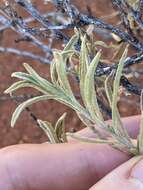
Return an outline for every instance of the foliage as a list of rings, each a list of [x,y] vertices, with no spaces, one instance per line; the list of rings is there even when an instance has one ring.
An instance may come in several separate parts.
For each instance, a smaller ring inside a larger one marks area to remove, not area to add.
[[[54,126],[49,122],[36,119],[37,124],[45,131],[51,143],[60,143],[67,142],[67,135],[86,142],[97,143],[107,143],[114,147],[133,154],[143,154],[143,122],[142,89],[138,86],[131,83],[129,76],[134,77],[131,66],[142,63],[143,57],[143,44],[141,40],[142,36],[143,23],[142,19],[143,1],[133,0],[112,0],[113,7],[116,9],[116,14],[120,19],[121,27],[114,26],[92,15],[92,11],[89,9],[88,14],[81,13],[75,5],[71,4],[70,0],[58,0],[44,1],[44,3],[51,3],[56,7],[57,11],[41,14],[33,4],[31,0],[17,0],[13,1],[4,1],[4,5],[0,7],[0,22],[2,25],[0,32],[5,32],[9,27],[21,37],[15,40],[17,44],[24,41],[43,51],[43,56],[35,54],[35,53],[17,49],[12,47],[0,47],[0,52],[7,53],[11,53],[20,56],[28,57],[44,64],[50,64],[51,82],[42,77],[29,65],[24,62],[24,66],[27,72],[15,72],[11,76],[20,79],[4,92],[12,94],[18,89],[28,87],[36,89],[40,94],[25,101],[19,105],[13,114],[11,122],[12,127],[13,127],[21,112],[34,103],[45,100],[53,99],[68,106],[76,112],[81,121],[95,133],[98,138],[89,138],[65,132],[65,128],[64,124],[65,114],[61,116]],[[141,123],[139,136],[136,141],[130,138],[121,121],[120,114],[118,109],[119,93],[121,85],[125,89],[123,90],[141,97]],[[69,81],[69,77],[73,77],[75,82],[79,84],[81,102],[77,100],[76,96],[72,89]],[[32,16],[28,18],[22,18],[16,10],[16,6],[21,7]],[[108,102],[108,107],[98,94],[99,88],[104,88],[106,96],[106,102]],[[109,53],[113,55],[111,60],[101,57],[102,51],[98,49],[106,49]],[[62,43],[64,50],[55,50],[54,45],[55,39]],[[111,124],[107,124],[104,120],[103,112],[113,119]],[[75,28],[75,35],[71,37],[64,30],[71,30]],[[31,27],[30,23],[36,20],[40,25]],[[95,34],[100,34],[103,40],[98,41]],[[132,55],[127,52],[131,48],[135,50]],[[45,43],[44,39],[48,40],[48,44]],[[141,70],[135,71],[140,74]],[[112,15],[107,15],[112,18]]]
[[[36,89],[42,93],[43,95],[32,98],[26,101],[19,105],[13,114],[11,124],[13,127],[20,114],[26,107],[34,103],[45,100],[53,99],[68,106],[74,110],[86,126],[90,128],[93,132],[97,134],[97,138],[93,139],[78,136],[73,134],[68,133],[66,134],[75,138],[89,142],[106,143],[111,145],[119,149],[135,154],[141,153],[143,148],[142,141],[142,129],[139,136],[141,136],[138,140],[139,147],[133,144],[133,139],[130,138],[125,128],[123,127],[117,105],[118,101],[118,96],[120,81],[125,60],[127,56],[127,47],[125,50],[119,62],[118,67],[116,72],[108,77],[105,82],[105,87],[107,96],[112,112],[112,124],[108,125],[104,120],[98,104],[95,87],[95,72],[100,60],[101,55],[100,51],[96,53],[95,57],[89,63],[87,52],[88,51],[87,44],[87,40],[86,35],[82,36],[77,32],[71,39],[65,47],[63,51],[54,51],[54,57],[53,62],[51,65],[51,82],[39,76],[36,71],[32,69],[32,67],[25,63],[24,66],[27,72],[28,73],[19,72],[13,73],[12,76],[21,80],[15,83],[4,92],[7,93],[12,93],[20,88],[31,87]],[[68,75],[66,70],[66,66],[69,59],[72,59],[75,55],[79,61],[78,72],[80,91],[84,106],[83,106],[78,102],[73,93],[68,79]],[[40,126],[48,135],[51,143],[56,143],[60,142],[59,137],[57,131],[59,131],[58,126],[60,125],[56,124],[55,130],[50,123],[38,120]],[[74,47],[79,37],[83,40],[82,41],[80,53],[78,53]],[[65,137],[65,131],[61,132],[64,127],[60,127],[60,139],[63,134]],[[114,81],[112,86],[108,81],[112,77],[114,77]],[[104,131],[108,134],[106,138],[102,136],[102,131]],[[67,139],[64,137],[64,141]],[[64,116],[63,118],[59,120],[63,120]]]

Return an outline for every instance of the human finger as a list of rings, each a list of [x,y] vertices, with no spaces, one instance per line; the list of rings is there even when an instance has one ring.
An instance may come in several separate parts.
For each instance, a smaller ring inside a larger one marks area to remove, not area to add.
[[[108,186],[108,189],[113,190],[120,190],[122,187],[122,190],[143,190],[143,160],[141,156],[137,157],[135,157],[123,164],[117,168],[101,180],[91,188],[89,189],[92,190],[105,190]]]

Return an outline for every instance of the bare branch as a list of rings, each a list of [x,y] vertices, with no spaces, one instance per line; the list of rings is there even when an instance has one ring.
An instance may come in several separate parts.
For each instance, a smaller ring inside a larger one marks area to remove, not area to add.
[[[52,62],[46,58],[42,56],[36,55],[27,51],[21,51],[18,49],[12,48],[0,47],[0,52],[5,53],[9,53],[24,57],[27,57],[40,62],[45,64],[49,64]]]

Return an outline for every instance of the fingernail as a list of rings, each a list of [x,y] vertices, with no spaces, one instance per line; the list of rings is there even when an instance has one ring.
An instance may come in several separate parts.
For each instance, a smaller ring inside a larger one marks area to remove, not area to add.
[[[139,162],[135,164],[131,171],[130,176],[131,177],[136,179],[143,183],[143,160],[140,160]]]

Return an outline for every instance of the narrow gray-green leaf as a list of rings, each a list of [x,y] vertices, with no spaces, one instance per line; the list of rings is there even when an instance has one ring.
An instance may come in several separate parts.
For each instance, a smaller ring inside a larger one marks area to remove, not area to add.
[[[85,35],[82,40],[81,47],[80,55],[79,66],[79,70],[80,86],[80,93],[83,100],[84,102],[84,87],[85,77],[88,67],[89,63],[88,62],[88,53],[86,43],[86,35]]]
[[[120,118],[120,114],[119,114],[117,106],[118,100],[118,93],[120,85],[120,80],[122,73],[124,65],[125,60],[127,56],[127,52],[128,52],[127,48],[126,48],[119,62],[115,77],[113,85],[113,89],[112,104],[112,126],[113,126],[116,133],[117,134],[123,136],[128,139],[129,142],[130,140],[129,136],[126,130],[123,126]]]
[[[74,48],[74,46],[77,42],[79,37],[77,33],[76,35],[73,36],[66,45],[64,49],[64,51],[70,50]]]
[[[85,77],[84,90],[84,103],[87,109],[91,115],[93,119],[97,118],[98,117],[102,122],[103,120],[103,118],[101,113],[100,110],[97,100],[97,98],[95,88],[95,72],[101,56],[101,54],[102,53],[98,52],[90,64],[89,68],[88,69]]]
[[[99,135],[100,131],[102,135],[102,133],[104,133],[107,127],[108,126],[104,126],[103,128],[103,123],[101,123],[100,119],[99,122],[97,117],[96,124],[95,126],[95,121],[93,120],[92,119],[89,114],[89,117],[87,112],[87,114],[81,114],[80,112],[76,112],[79,118],[85,125],[91,129],[91,131],[97,135]],[[102,129],[101,127],[102,124]]]
[[[81,113],[77,111],[78,112],[76,112],[79,118],[83,123],[84,124],[88,127],[90,128],[90,126],[93,126],[94,122],[93,120],[93,122],[91,121],[92,119],[89,113],[88,112],[86,113],[90,116],[86,117],[85,114],[81,114]],[[91,127],[92,129],[94,128],[92,127]],[[91,119],[91,120],[90,121],[90,119]]]
[[[56,65],[54,59],[52,63],[50,66],[50,72],[52,84],[53,83],[56,87],[57,83],[57,78]]]
[[[30,88],[28,87],[33,88],[34,88],[39,91],[43,93],[44,94],[48,94],[47,91],[46,91],[39,86],[29,82],[25,81],[19,81],[13,84],[7,89],[3,92],[7,94],[10,93],[11,93],[19,89],[24,88]]]
[[[63,59],[62,54],[58,52],[54,52],[54,58],[56,66],[57,76],[58,74],[58,80],[60,84],[60,85],[64,91],[68,94],[70,95],[68,96],[74,97],[74,96],[69,83],[66,70],[66,64],[64,60]]]
[[[26,63],[24,63],[24,66],[26,70],[30,73],[34,80],[46,90],[47,90],[48,93],[52,94],[56,93],[56,90],[54,86],[47,80],[39,76],[33,68]]]
[[[27,81],[22,81],[24,80],[16,82],[9,87],[9,88],[4,91],[4,93],[9,94],[7,93],[11,93],[17,90],[18,89],[26,86]]]
[[[47,95],[43,95],[41,96],[35,97],[28,100],[19,105],[14,112],[12,116],[11,123],[12,128],[15,124],[18,118],[21,113],[26,107],[31,105],[40,101],[43,101],[49,99],[53,99],[53,96]]]
[[[54,144],[59,143],[59,141],[56,134],[54,129],[51,123],[50,123],[46,121],[38,120],[38,122],[39,126],[43,129],[47,136],[48,136],[50,143]]]
[[[71,57],[72,57],[73,54],[77,52],[74,50],[69,50],[67,51],[62,51],[61,54],[63,58],[63,60],[66,64],[67,59]]]
[[[63,142],[67,142],[65,130],[65,121],[66,113],[64,113],[58,120],[55,125],[55,132],[59,140]]]
[[[112,97],[113,93],[112,86],[111,80],[112,81],[113,72],[112,71],[106,79],[105,82],[105,90],[107,98],[109,102],[109,104],[112,108]]]
[[[83,136],[73,133],[66,133],[66,135],[74,139],[84,142],[89,143],[93,143],[106,144],[115,145],[115,143],[118,143],[112,140],[106,140],[97,138],[93,138],[89,137],[91,138]]]
[[[32,83],[37,84],[37,81],[33,79],[33,77],[29,74],[22,72],[14,72],[14,74],[13,72],[11,76],[13,77],[17,77],[16,78],[24,80]]]

